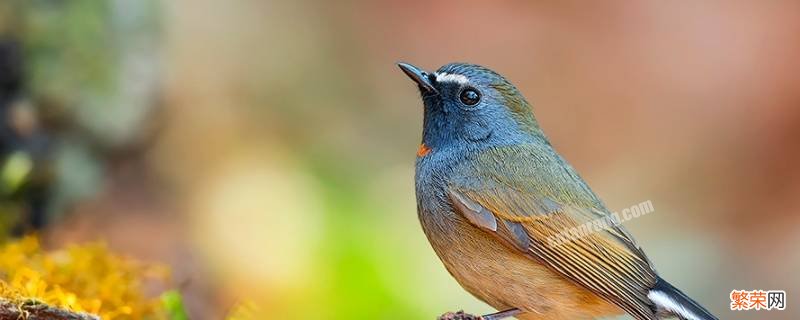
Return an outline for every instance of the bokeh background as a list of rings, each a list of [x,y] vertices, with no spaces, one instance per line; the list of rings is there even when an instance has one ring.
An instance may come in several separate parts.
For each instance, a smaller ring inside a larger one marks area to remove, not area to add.
[[[115,251],[144,260],[165,263],[173,270],[193,319],[220,319],[236,302],[247,298],[280,319],[430,319],[445,311],[462,309],[479,314],[492,310],[460,289],[436,258],[418,225],[413,190],[413,164],[421,130],[421,106],[416,88],[393,64],[403,60],[431,70],[452,60],[484,64],[509,77],[532,102],[538,118],[554,144],[613,210],[652,199],[656,212],[626,223],[663,275],[724,319],[797,319],[800,290],[800,168],[800,1],[603,1],[273,1],[141,0],[89,1],[6,0],[0,6],[0,140],[2,183],[1,221],[6,238],[37,230],[48,248],[101,239]],[[787,311],[729,312],[731,289],[784,289],[788,294]]]

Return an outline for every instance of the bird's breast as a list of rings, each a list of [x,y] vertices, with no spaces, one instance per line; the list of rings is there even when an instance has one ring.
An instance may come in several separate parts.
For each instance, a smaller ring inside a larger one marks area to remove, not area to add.
[[[429,212],[420,216],[422,226],[431,245],[448,271],[463,288],[479,299],[499,310],[518,308],[527,312],[517,317],[521,319],[552,320],[557,319],[591,319],[597,316],[605,316],[622,313],[620,309],[591,292],[575,284],[524,254],[503,244],[495,237],[488,232],[477,228],[457,214],[445,219],[436,219],[440,213]]]
[[[451,275],[470,293],[498,309],[519,308],[530,312],[519,319],[586,319],[599,314],[603,315],[620,313],[619,309],[585,289],[576,285],[525,254],[504,244],[494,235],[473,225],[454,210],[447,195],[448,181],[457,175],[462,176],[463,172],[453,173],[462,160],[456,157],[440,154],[435,150],[424,157],[417,159],[415,179],[419,221],[431,245]]]

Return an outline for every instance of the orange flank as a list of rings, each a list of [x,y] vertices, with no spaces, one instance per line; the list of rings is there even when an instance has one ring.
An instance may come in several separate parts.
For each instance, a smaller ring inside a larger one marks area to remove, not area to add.
[[[417,152],[417,156],[419,157],[423,157],[430,153],[431,151],[432,150],[428,147],[423,143],[422,144],[421,143]]]

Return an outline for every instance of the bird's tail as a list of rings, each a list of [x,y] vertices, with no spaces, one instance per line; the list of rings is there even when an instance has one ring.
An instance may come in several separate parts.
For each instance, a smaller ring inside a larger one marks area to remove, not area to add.
[[[720,320],[692,299],[663,279],[659,278],[654,288],[649,291],[648,297],[657,307],[657,311],[660,318],[678,317],[684,320]]]

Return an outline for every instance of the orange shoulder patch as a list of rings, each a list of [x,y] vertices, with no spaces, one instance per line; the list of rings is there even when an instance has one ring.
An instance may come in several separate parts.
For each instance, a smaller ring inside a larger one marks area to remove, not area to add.
[[[431,151],[432,150],[423,143],[422,144],[421,143],[417,152],[417,157],[423,157],[430,153]]]

